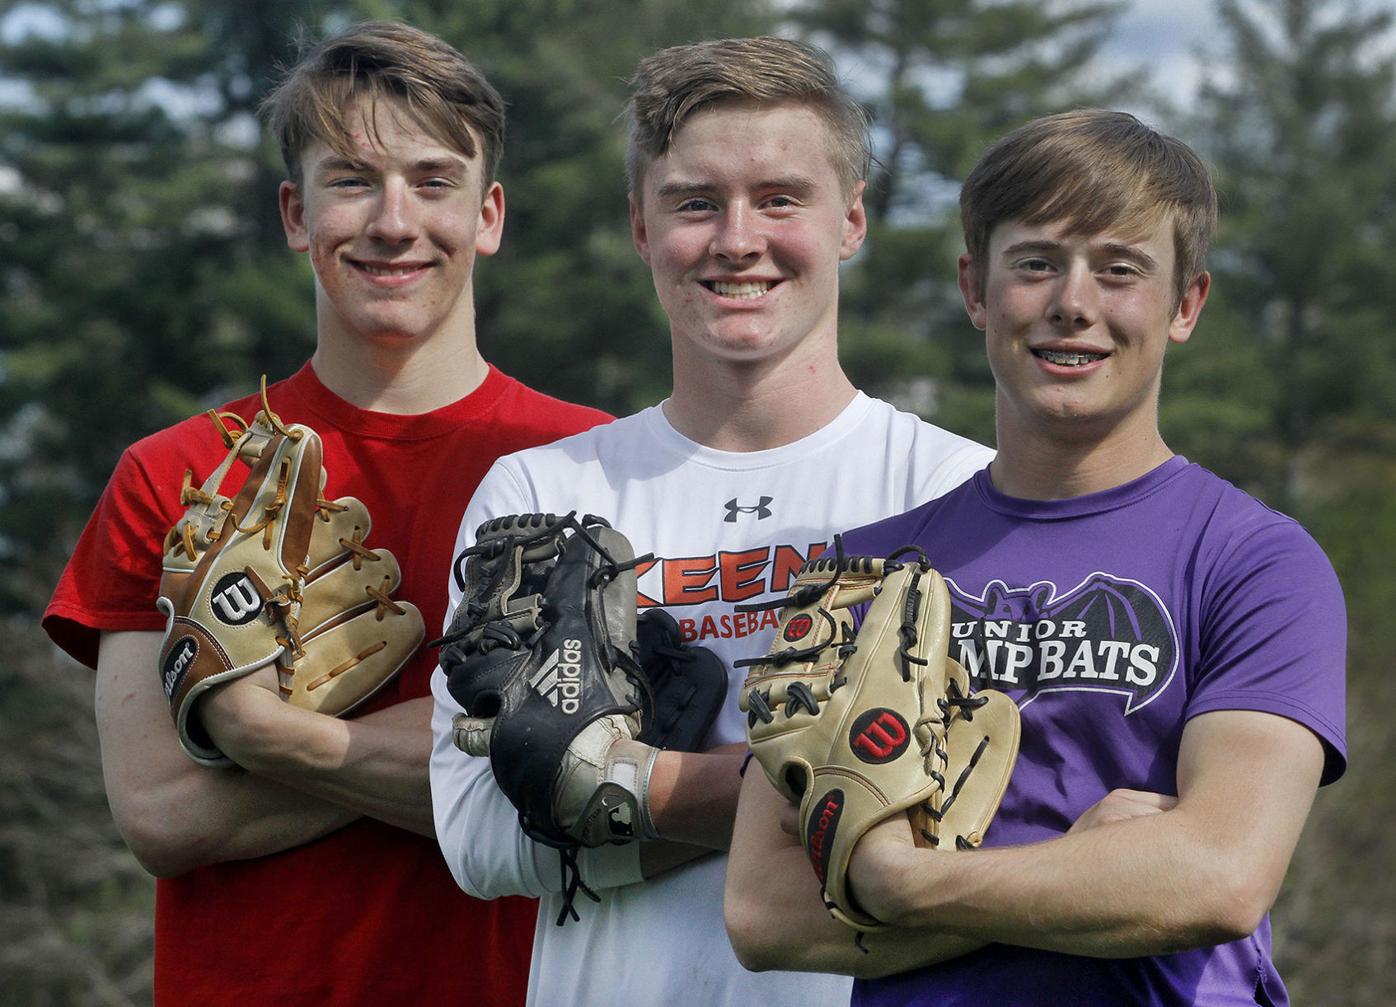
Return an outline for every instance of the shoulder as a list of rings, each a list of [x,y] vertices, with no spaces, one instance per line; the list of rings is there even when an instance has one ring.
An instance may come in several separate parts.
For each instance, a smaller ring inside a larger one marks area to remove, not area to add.
[[[210,417],[206,412],[193,415],[146,436],[132,444],[124,453],[117,466],[117,475],[136,470],[146,474],[154,482],[163,484],[165,475],[173,472],[179,480],[186,468],[193,468],[198,476],[206,475],[206,469],[222,460],[228,450]],[[260,396],[252,395],[222,404],[216,412],[234,414],[249,423],[260,407]]]
[[[891,403],[875,398],[870,398],[870,406],[865,423],[877,424],[886,430],[890,437],[912,444],[916,451],[929,458],[948,459],[963,455],[982,457],[986,465],[995,453],[983,444],[944,428],[917,415],[897,408]]]
[[[1182,471],[1182,477],[1172,491],[1186,507],[1179,516],[1192,525],[1203,565],[1244,573],[1280,564],[1289,569],[1335,578],[1328,558],[1312,535],[1299,521],[1277,510],[1201,466],[1193,464]]]
[[[925,544],[931,537],[931,530],[943,531],[949,524],[947,515],[955,513],[969,500],[973,507],[974,479],[973,475],[945,492],[908,510],[847,531],[842,535],[847,552],[868,555],[883,555],[909,544]]]
[[[885,443],[888,463],[904,467],[908,507],[939,496],[960,485],[991,462],[995,452],[982,444],[930,422],[880,399],[870,399],[861,435],[866,441]]]
[[[525,428],[535,437],[533,443],[543,443],[574,434],[611,421],[614,417],[599,409],[566,401],[536,390],[509,376],[498,372],[503,385],[496,406],[496,419]]]
[[[504,455],[498,460],[497,465],[519,471],[544,471],[557,467],[597,464],[605,465],[611,459],[639,446],[648,435],[642,413],[616,419],[608,417],[583,429],[549,441]]]

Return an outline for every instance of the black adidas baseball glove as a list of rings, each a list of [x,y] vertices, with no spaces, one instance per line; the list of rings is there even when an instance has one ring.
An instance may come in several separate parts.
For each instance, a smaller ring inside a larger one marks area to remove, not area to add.
[[[451,693],[467,712],[454,720],[454,743],[468,754],[487,756],[500,787],[519,811],[520,826],[533,839],[564,850],[657,836],[646,805],[646,784],[658,750],[637,740],[643,683],[633,648],[636,637],[636,560],[627,539],[598,518],[533,514],[498,518],[480,527],[476,544],[464,552],[464,598],[442,643],[441,662]]]

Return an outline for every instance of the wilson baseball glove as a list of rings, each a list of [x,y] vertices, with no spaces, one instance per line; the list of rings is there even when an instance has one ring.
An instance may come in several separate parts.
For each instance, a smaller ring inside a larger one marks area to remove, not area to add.
[[[843,555],[841,541],[835,537],[835,556],[806,562],[786,599],[745,609],[783,608],[775,641],[767,657],[735,662],[750,669],[738,703],[748,716],[748,742],[773,786],[798,808],[803,845],[820,882],[825,905],[836,918],[861,932],[879,929],[883,925],[859,908],[850,895],[845,872],[855,845],[872,826],[897,813],[908,813],[919,846],[977,847],[999,804],[1017,756],[1019,730],[1018,707],[1004,694],[990,691],[971,696],[967,672],[947,656],[950,605],[944,581],[921,554],[903,562],[904,549],[886,559]],[[865,617],[856,626],[853,606],[869,602]]]
[[[159,663],[162,682],[183,748],[194,760],[207,765],[232,764],[213,744],[195,712],[196,699],[211,688],[275,663],[282,699],[305,709],[336,717],[349,713],[390,681],[409,660],[424,638],[424,622],[414,605],[391,598],[401,575],[393,554],[363,544],[372,524],[366,507],[357,498],[324,499],[321,439],[309,427],[283,424],[267,403],[263,384],[263,407],[249,427],[233,414],[210,413],[229,451],[221,465],[197,489],[187,471],[180,501],[188,508],[166,537],[158,605],[168,620]],[[251,467],[251,473],[232,499],[219,491],[225,477],[239,458]]]

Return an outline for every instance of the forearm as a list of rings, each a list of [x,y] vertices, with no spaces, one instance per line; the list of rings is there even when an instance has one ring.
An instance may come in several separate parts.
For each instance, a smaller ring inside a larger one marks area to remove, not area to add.
[[[724,895],[724,912],[729,936],[741,963],[755,972],[772,969],[838,973],[870,978],[894,974],[956,957],[982,946],[983,941],[949,935],[937,929],[894,928],[865,936],[861,949],[855,942],[855,931],[834,919],[823,905],[816,876],[798,839],[782,830],[778,821],[785,802],[767,782],[759,766],[752,766],[743,785]]]
[[[355,812],[428,837],[434,836],[427,768],[431,751],[430,717],[431,699],[423,698],[402,703],[354,720],[340,720],[287,705],[269,691],[232,683],[204,700],[204,723],[214,741],[232,760],[255,775]]]
[[[144,868],[158,876],[170,876],[212,863],[269,855],[310,842],[357,819],[358,813],[236,769],[212,769],[196,765],[180,748],[155,669],[160,641],[159,633],[103,634],[96,683],[95,706],[105,785],[113,817],[122,836]]]
[[[860,903],[878,919],[916,927],[933,921],[956,935],[1095,957],[1126,957],[1165,953],[1234,940],[1253,932],[1275,898],[1313,796],[1323,759],[1317,740],[1298,724],[1265,714],[1225,710],[1197,718],[1186,728],[1178,768],[1179,799],[1170,810],[1108,823],[1029,846],[950,854],[867,838],[855,849],[849,876]]]
[[[656,759],[649,786],[650,812],[661,839],[709,850],[725,851],[729,848],[742,780],[741,767],[745,753],[745,745],[733,744],[701,753],[662,750]]]
[[[1253,931],[1259,920],[1230,858],[1207,842],[1174,811],[1148,819],[1117,823],[1033,846],[952,853],[901,846],[880,861],[877,870],[888,874],[889,882],[876,896],[866,874],[852,874],[857,897],[880,919],[899,926],[921,926],[931,921],[959,936],[1095,957],[1126,957],[1161,954],[1238,939]]]

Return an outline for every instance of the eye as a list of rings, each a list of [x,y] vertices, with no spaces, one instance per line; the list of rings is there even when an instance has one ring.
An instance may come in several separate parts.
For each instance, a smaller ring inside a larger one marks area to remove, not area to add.
[[[1139,277],[1141,273],[1137,266],[1127,263],[1112,263],[1105,267],[1104,272],[1112,279],[1131,279]]]
[[[1050,261],[1040,257],[1032,257],[1021,260],[1017,263],[1017,268],[1027,272],[1039,273],[1051,271],[1053,267]]]
[[[690,197],[676,206],[677,212],[684,213],[697,213],[710,212],[716,209],[715,203],[707,199],[699,197]]]
[[[365,188],[367,188],[369,184],[366,179],[356,176],[343,176],[331,179],[327,184],[329,188],[350,191]]]

